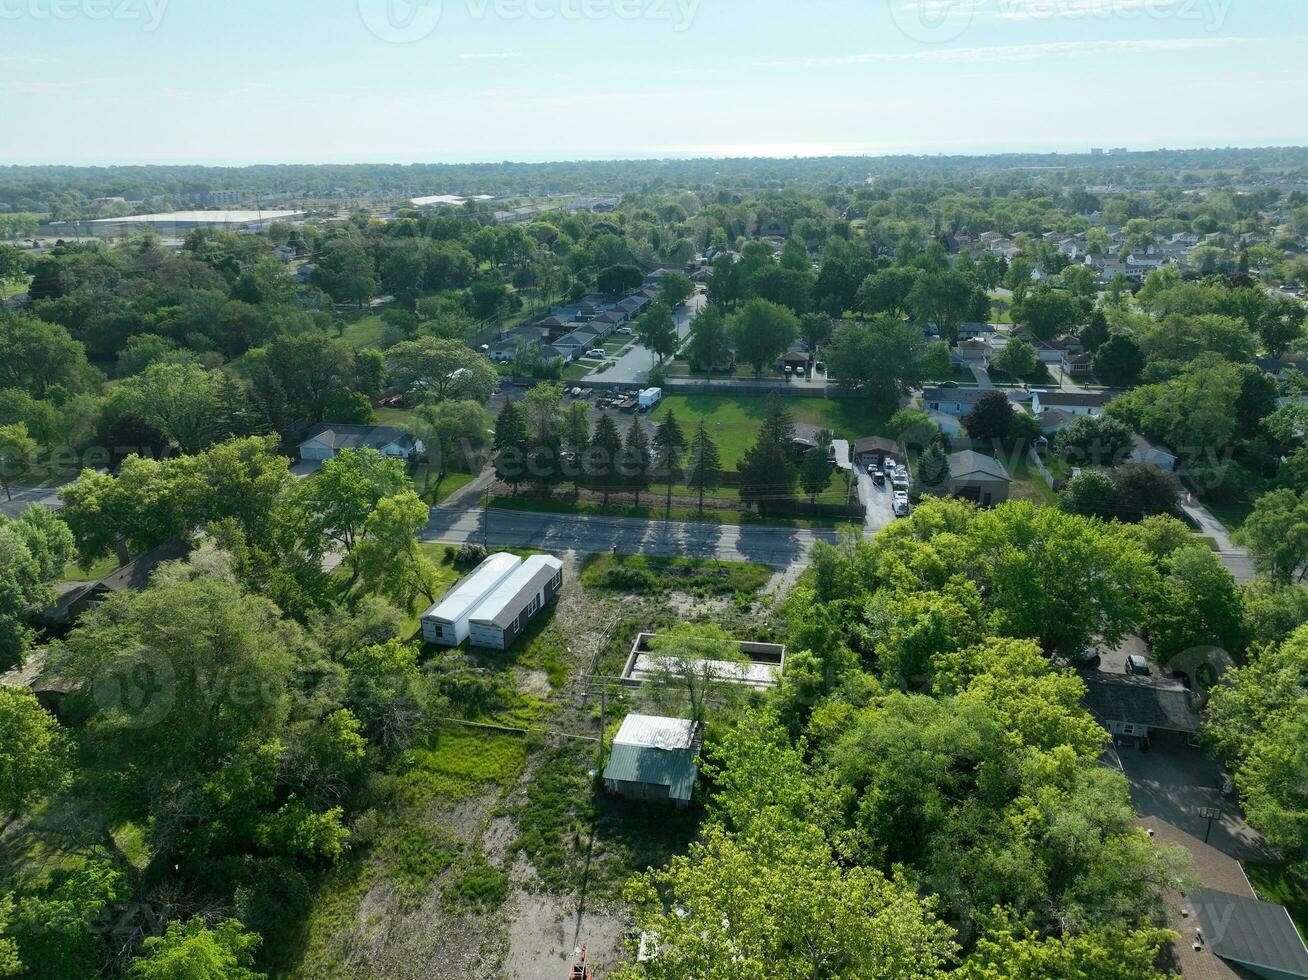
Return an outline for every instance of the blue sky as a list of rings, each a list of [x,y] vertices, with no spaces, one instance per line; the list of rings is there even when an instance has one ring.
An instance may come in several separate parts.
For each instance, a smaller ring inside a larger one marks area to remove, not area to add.
[[[0,163],[447,162],[686,156],[997,152],[1005,150],[1083,151],[1093,145],[1144,148],[1308,143],[1308,4],[1301,0],[417,0],[135,0],[0,0]]]

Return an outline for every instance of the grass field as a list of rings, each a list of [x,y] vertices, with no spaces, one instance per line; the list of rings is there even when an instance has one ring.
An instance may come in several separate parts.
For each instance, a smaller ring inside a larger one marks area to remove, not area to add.
[[[360,349],[368,347],[380,347],[382,337],[386,329],[386,325],[380,315],[367,315],[361,317],[348,325],[342,335],[342,339],[356,349]]]
[[[756,440],[764,415],[766,398],[760,396],[700,395],[666,397],[652,416],[655,421],[661,421],[671,411],[690,437],[703,419],[710,436],[717,445],[724,468],[733,470]],[[797,422],[832,429],[838,438],[852,440],[884,433],[889,418],[860,399],[791,398],[785,403]]]
[[[682,592],[715,595],[754,595],[769,582],[774,572],[768,567],[750,563],[701,559],[603,555],[587,561],[580,579],[587,588],[646,594],[655,594],[674,588]]]

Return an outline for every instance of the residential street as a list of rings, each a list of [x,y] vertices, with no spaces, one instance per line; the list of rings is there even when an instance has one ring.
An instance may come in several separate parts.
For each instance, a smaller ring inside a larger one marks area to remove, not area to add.
[[[656,358],[638,341],[617,357],[614,366],[604,371],[592,374],[586,380],[591,381],[617,383],[636,383],[646,381]],[[697,292],[682,308],[674,312],[680,342],[684,341],[689,334],[691,322],[707,302],[704,292]]]
[[[63,506],[58,496],[60,487],[21,488],[14,486],[11,490],[12,500],[7,499],[3,492],[0,492],[0,513],[9,518],[16,518],[31,505],[41,504],[52,510],[58,510]]]
[[[607,553],[616,549],[621,553],[747,561],[783,569],[804,560],[815,541],[837,542],[840,536],[833,530],[815,530],[770,526],[697,524],[610,517],[541,514],[493,509],[488,511],[440,508],[433,510],[431,521],[419,538],[425,542],[459,544],[471,541],[494,547],[537,548],[553,552]]]

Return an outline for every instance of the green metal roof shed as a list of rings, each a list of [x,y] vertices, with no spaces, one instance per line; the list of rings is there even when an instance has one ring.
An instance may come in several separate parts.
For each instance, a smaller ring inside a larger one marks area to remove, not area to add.
[[[604,773],[605,786],[609,791],[633,799],[670,801],[682,808],[691,800],[698,772],[695,762],[697,732],[692,721],[632,714],[625,719],[614,741]]]

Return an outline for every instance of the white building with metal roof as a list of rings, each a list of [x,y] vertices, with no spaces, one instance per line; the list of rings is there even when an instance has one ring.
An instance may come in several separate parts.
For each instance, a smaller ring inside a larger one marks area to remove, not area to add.
[[[508,650],[536,615],[558,595],[563,583],[563,564],[556,557],[540,555],[528,558],[491,592],[469,617],[469,638],[473,646],[501,650]]]
[[[514,572],[523,564],[522,559],[512,554],[499,553],[490,556],[443,597],[441,601],[430,608],[421,618],[423,637],[427,643],[456,648],[469,638],[470,629],[469,618],[479,605]]]

